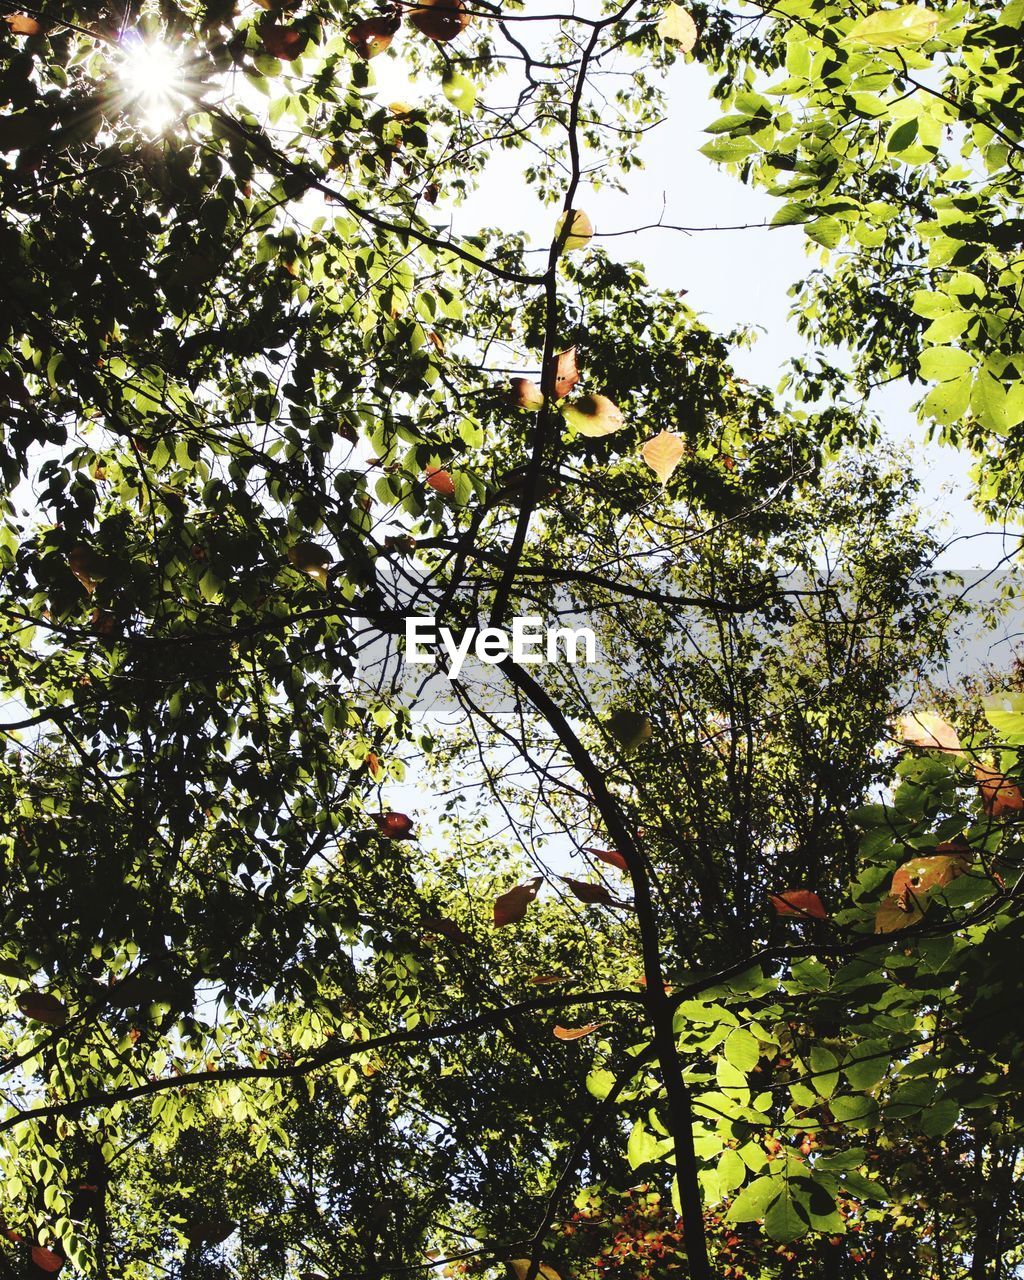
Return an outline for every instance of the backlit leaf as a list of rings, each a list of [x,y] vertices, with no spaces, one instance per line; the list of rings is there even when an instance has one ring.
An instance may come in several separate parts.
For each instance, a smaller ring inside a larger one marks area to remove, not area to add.
[[[535,877],[527,883],[517,886],[496,898],[493,907],[493,920],[496,927],[518,922],[523,919],[530,904],[538,893],[543,877]]]
[[[628,865],[623,855],[616,850],[603,850],[591,847],[587,847],[582,851],[596,857],[607,864],[615,867],[624,872],[628,872]]]
[[[939,19],[937,14],[920,5],[909,5],[898,8],[879,10],[855,22],[844,38],[846,42],[862,44],[875,48],[893,49],[919,46],[934,36],[938,29]]]
[[[559,878],[565,883],[576,898],[587,905],[618,905],[608,889],[602,884],[581,881],[568,877],[560,876]]]
[[[604,1023],[595,1023],[576,1028],[568,1028],[558,1025],[553,1028],[554,1037],[562,1041],[573,1041],[581,1039],[599,1029]]]
[[[563,407],[562,414],[566,422],[575,433],[589,437],[598,437],[614,433],[620,430],[626,425],[620,409],[609,399],[602,395],[587,394],[576,401]]]
[[[563,351],[557,355],[554,379],[554,395],[556,399],[560,399],[566,395],[579,380],[579,373],[576,358],[576,348],[572,347]]]
[[[589,243],[594,233],[594,228],[588,215],[583,210],[569,210],[562,213],[556,221],[555,234],[556,241],[561,237],[567,219],[571,219],[569,226],[568,233],[562,246],[563,250],[569,251],[586,247]]]
[[[925,711],[917,711],[902,718],[899,723],[898,734],[902,741],[908,745],[954,753],[961,753],[961,746],[959,737],[955,729],[939,715]]]
[[[663,429],[658,435],[649,440],[642,446],[641,455],[646,463],[655,473],[662,485],[666,485],[681,460],[687,454],[688,449],[682,438],[676,433]]]
[[[1024,798],[1018,786],[999,771],[983,764],[976,763],[974,767],[975,777],[980,790],[985,811],[992,817],[1002,817],[1024,809]]]
[[[822,919],[827,919],[827,913],[818,894],[812,891],[796,889],[798,890],[786,890],[776,895],[769,895],[769,901],[779,916],[783,916]]]
[[[680,45],[683,52],[690,52],[697,42],[698,31],[694,20],[688,11],[679,4],[670,3],[657,26],[658,34],[665,40],[670,40]]]

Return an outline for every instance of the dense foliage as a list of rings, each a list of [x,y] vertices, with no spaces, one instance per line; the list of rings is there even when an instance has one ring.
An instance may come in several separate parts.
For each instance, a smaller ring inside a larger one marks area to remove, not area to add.
[[[921,416],[975,459],[979,502],[1013,511],[1021,451],[1021,1],[857,11],[816,0],[729,9],[635,0],[562,12],[463,0],[342,8],[317,0],[28,6],[2,0],[0,32],[0,397],[4,435],[0,583],[2,878],[0,882],[0,1273],[193,1280],[512,1275],[517,1280],[664,1276],[997,1279],[1024,1267],[1019,953],[1024,697],[1020,673],[977,672],[956,697],[928,687],[963,604],[941,576],[906,461],[880,445],[866,390],[901,375],[924,381]],[[685,57],[724,105],[704,152],[779,197],[778,225],[803,224],[820,262],[793,295],[809,342],[778,395],[735,376],[731,346],[681,300],[604,250],[585,211],[588,184],[628,183],[638,139],[661,119],[668,68]],[[593,667],[503,661],[422,686],[399,662],[407,617],[429,615],[458,634],[525,615],[592,624],[601,656]],[[537,252],[514,227],[456,236],[451,219],[501,150],[521,151],[525,179],[551,207],[550,242]],[[373,69],[399,52],[424,102],[384,102]]]

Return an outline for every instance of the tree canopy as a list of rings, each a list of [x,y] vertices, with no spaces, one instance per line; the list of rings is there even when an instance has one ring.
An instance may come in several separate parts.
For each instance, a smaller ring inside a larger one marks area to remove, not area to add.
[[[37,6],[0,1],[0,401],[4,439],[0,504],[0,1082],[0,1276],[143,1280],[398,1280],[402,1277],[1001,1280],[1024,1269],[1020,820],[1024,807],[1024,682],[1019,668],[971,670],[952,691],[937,679],[969,602],[935,565],[941,547],[907,459],[881,437],[871,390],[901,378],[918,385],[922,431],[959,448],[989,517],[1018,518],[1024,415],[1021,344],[1024,1],[850,8],[825,0],[686,6],[654,0],[543,7],[475,0],[340,6],[317,0],[156,0]],[[736,372],[737,344],[602,237],[586,206],[594,188],[630,185],[645,134],[671,127],[671,76],[708,79],[707,156],[777,201],[772,227],[803,226],[812,266],[791,297],[806,344],[774,391]],[[470,663],[459,679],[403,663],[407,619],[421,617],[464,636],[523,617],[594,629],[598,661]],[[469,196],[501,193],[492,162],[507,152],[551,214],[542,245],[509,224],[459,231]],[[379,66],[404,67],[418,102],[383,101]]]

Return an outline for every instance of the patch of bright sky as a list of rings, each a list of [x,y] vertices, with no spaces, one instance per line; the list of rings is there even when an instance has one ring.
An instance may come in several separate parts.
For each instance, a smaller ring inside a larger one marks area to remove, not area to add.
[[[638,151],[645,165],[627,174],[628,192],[583,190],[577,202],[590,215],[598,234],[597,242],[617,259],[642,261],[654,286],[687,291],[687,301],[715,331],[754,325],[761,333],[752,348],[736,350],[735,365],[743,376],[770,386],[777,386],[786,362],[807,349],[789,316],[789,286],[806,275],[813,261],[805,253],[805,238],[801,227],[768,229],[755,226],[770,220],[779,202],[744,185],[700,154],[705,126],[718,115],[709,97],[710,79],[699,65],[679,63],[669,73],[668,109],[664,123],[647,134]],[[941,559],[942,567],[955,570],[988,568],[1000,563],[1018,542],[984,520],[970,503],[969,458],[953,448],[928,441],[911,408],[919,392],[903,381],[876,392],[871,402],[883,421],[888,439],[910,449],[922,488],[921,503],[926,519],[950,546]],[[523,156],[512,151],[494,155],[482,186],[453,215],[454,230],[469,233],[486,224],[526,231],[535,246],[547,245],[555,212],[540,203],[522,176]],[[410,82],[399,59],[383,57],[374,60],[380,100],[413,102],[430,95],[430,87]],[[630,233],[635,228],[656,222],[699,228],[744,226],[748,229],[682,232],[659,228]]]

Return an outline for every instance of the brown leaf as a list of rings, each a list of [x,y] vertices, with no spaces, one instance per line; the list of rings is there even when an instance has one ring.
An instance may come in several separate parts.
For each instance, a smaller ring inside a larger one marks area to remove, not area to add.
[[[439,43],[445,43],[456,38],[470,22],[470,17],[460,0],[421,0],[420,5],[409,13],[408,18],[409,23],[422,34]]]
[[[332,562],[331,552],[309,540],[302,540],[290,547],[287,552],[290,563],[298,570],[318,580],[325,587],[328,579],[328,569]]]
[[[454,497],[456,492],[454,481],[448,471],[440,468],[427,467],[425,471],[426,483],[443,496]]]
[[[404,813],[390,811],[372,815],[374,821],[384,836],[391,839],[402,839],[411,838],[413,823],[412,819]]]
[[[495,899],[493,907],[493,920],[495,928],[517,922],[523,919],[530,904],[538,893],[543,877],[538,876],[526,883],[518,886],[500,895]]]
[[[595,1023],[572,1029],[556,1025],[553,1030],[554,1037],[563,1041],[573,1041],[578,1040],[592,1033],[605,1024],[602,1023]]]
[[[464,943],[472,941],[472,937],[453,921],[446,917],[428,917],[421,922],[425,930],[439,935],[457,943]]]
[[[979,786],[985,811],[992,817],[1003,817],[1024,808],[1024,797],[1017,785],[1000,772],[982,764],[975,764],[975,776]]]
[[[18,996],[16,1002],[22,1013],[29,1019],[49,1025],[62,1026],[67,1020],[67,1010],[64,1004],[52,994],[33,990]]]
[[[616,850],[604,850],[588,847],[582,851],[596,857],[609,865],[613,866],[624,872],[628,872],[629,868],[625,858]]]
[[[529,978],[530,985],[544,986],[557,984],[568,980],[568,975],[552,974],[548,974]]]
[[[607,905],[612,906],[619,905],[604,885],[581,881],[568,877],[560,876],[559,878],[565,883],[576,898],[587,905]]]
[[[966,871],[967,860],[961,855],[941,855],[915,858],[902,865],[894,874],[889,894],[906,902],[911,895],[924,895],[936,888],[944,887]]]
[[[817,893],[807,890],[787,890],[777,895],[769,895],[769,901],[780,916],[803,918],[827,919],[827,913]]]
[[[885,897],[880,904],[876,914],[875,933],[891,933],[917,923],[923,918],[925,905],[915,898],[905,900],[890,894]]]
[[[83,544],[76,544],[68,555],[68,563],[72,573],[90,594],[94,593],[97,586],[106,579],[110,570],[110,562],[91,548]]]
[[[445,351],[444,342],[435,331],[431,330],[426,333],[428,338],[439,354],[444,355]]]
[[[553,382],[554,398],[559,399],[565,396],[579,380],[579,374],[576,357],[576,348],[572,347],[558,354],[556,364]]]
[[[676,433],[663,430],[659,434],[646,442],[641,449],[641,455],[646,463],[654,472],[663,486],[667,484],[678,464],[687,453],[688,449],[682,438]]]
[[[258,30],[266,52],[270,55],[291,62],[300,56],[309,42],[309,36],[303,31],[296,27],[261,21]]]
[[[621,411],[609,398],[601,395],[588,394],[562,408],[562,414],[565,421],[575,433],[588,437],[599,437],[614,433],[624,428],[626,424]]]
[[[377,778],[380,774],[382,770],[379,758],[376,753],[371,751],[365,756],[364,761],[372,777]]]
[[[213,1244],[223,1243],[235,1230],[235,1224],[226,1218],[212,1217],[194,1219],[185,1224],[185,1233],[190,1240]]]
[[[33,1246],[30,1251],[32,1263],[40,1269],[51,1274],[56,1274],[63,1267],[65,1260],[62,1256],[50,1249],[42,1246]]]
[[[357,23],[348,31],[347,38],[359,55],[365,59],[370,59],[385,51],[391,43],[394,35],[402,24],[399,15],[385,16],[381,15],[365,19]]]
[[[512,404],[517,408],[529,411],[537,411],[544,405],[544,396],[539,386],[529,379],[522,377],[517,377],[510,380],[510,389]]]
[[[4,15],[4,20],[12,34],[34,36],[41,34],[44,27],[35,18],[23,13]]]
[[[898,727],[900,739],[907,745],[953,753],[961,753],[961,744],[956,730],[941,717],[936,714],[924,711],[918,711],[902,718]]]

